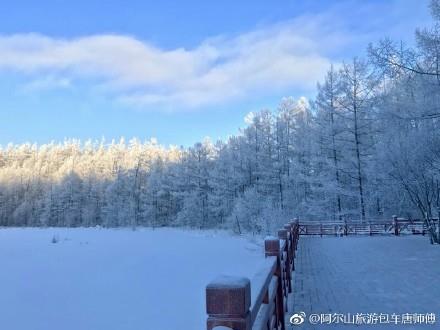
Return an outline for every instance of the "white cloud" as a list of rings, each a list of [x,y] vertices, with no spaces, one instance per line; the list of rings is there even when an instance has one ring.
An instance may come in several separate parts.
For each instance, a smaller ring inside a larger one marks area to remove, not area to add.
[[[293,30],[293,26],[287,24],[260,30],[231,38],[217,38],[206,40],[194,49],[182,49],[164,50],[129,36],[115,35],[98,35],[72,39],[57,39],[37,34],[0,36],[0,70],[14,70],[30,76],[34,81],[30,83],[30,87],[37,89],[41,87],[56,87],[57,83],[64,82],[61,86],[80,80],[90,79],[120,100],[133,105],[161,105],[186,108],[225,102],[244,97],[254,92],[269,92],[291,87],[312,88],[329,65],[329,60],[319,54],[317,46],[313,40]]]
[[[317,81],[321,79],[329,66],[335,50],[355,42],[343,20],[335,19],[341,11],[348,12],[353,16],[349,21],[355,19],[355,12],[351,6],[346,7],[336,6],[327,12],[301,16],[287,22],[266,27],[233,37],[222,36],[205,40],[192,49],[178,48],[170,50],[160,48],[130,36],[120,35],[98,35],[67,39],[59,39],[37,34],[27,34],[0,36],[0,70],[10,70],[24,74],[31,80],[26,88],[35,89],[65,87],[78,83],[86,82],[108,93],[115,99],[134,106],[157,106],[172,109],[185,109],[226,102],[248,97],[254,94],[267,95],[295,90],[304,94],[313,90]],[[364,40],[366,34],[358,33],[357,38]]]
[[[22,88],[23,91],[28,92],[36,92],[45,90],[60,89],[65,89],[71,87],[71,82],[68,78],[58,77],[50,75],[46,76],[40,77],[39,78],[32,80],[24,85]]]

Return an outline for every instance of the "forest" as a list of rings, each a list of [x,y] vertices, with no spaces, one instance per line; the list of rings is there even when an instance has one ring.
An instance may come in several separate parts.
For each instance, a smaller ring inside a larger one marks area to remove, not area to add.
[[[7,145],[0,149],[0,226],[62,226],[67,227],[90,226],[116,227],[121,226],[138,227],[182,226],[196,228],[228,228],[236,232],[269,233],[292,217],[310,220],[353,220],[390,219],[393,214],[404,217],[421,218],[437,217],[440,200],[440,0],[430,3],[434,25],[427,29],[416,29],[414,42],[409,46],[399,41],[384,39],[368,46],[366,55],[332,65],[322,83],[318,83],[314,100],[283,98],[276,109],[250,113],[246,118],[246,127],[224,141],[205,140],[190,147],[163,147],[153,139],[145,142],[137,140],[91,141],[66,140],[62,143]]]

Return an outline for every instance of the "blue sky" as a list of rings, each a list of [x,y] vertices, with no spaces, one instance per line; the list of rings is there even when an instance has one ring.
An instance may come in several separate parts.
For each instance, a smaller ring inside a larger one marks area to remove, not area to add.
[[[189,145],[208,136],[217,139],[236,133],[247,113],[264,108],[275,108],[282,96],[313,97],[316,83],[324,74],[331,63],[338,63],[355,55],[362,55],[368,43],[385,36],[412,42],[415,27],[423,27],[430,22],[427,0],[344,0],[336,1],[310,0],[172,1],[114,1],[80,0],[16,1],[3,4],[0,13],[0,144],[30,142],[43,143],[66,138],[92,139],[130,137],[145,139],[155,137],[163,144]]]

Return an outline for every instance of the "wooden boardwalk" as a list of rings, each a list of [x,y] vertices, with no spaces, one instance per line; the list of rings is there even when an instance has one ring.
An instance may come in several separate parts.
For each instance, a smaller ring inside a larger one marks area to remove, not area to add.
[[[434,312],[440,318],[440,286],[438,282],[440,275],[440,250],[438,246],[430,245],[427,237],[413,235],[402,237],[345,237],[341,238],[329,237],[301,237],[298,247],[293,289],[294,295],[290,298],[294,313],[302,311],[309,315],[313,313],[409,313]],[[434,325],[365,325],[361,326],[351,325],[312,325],[306,321],[300,326],[291,326],[291,329],[375,329],[379,328],[394,329],[434,329],[439,325],[439,321]]]
[[[222,277],[213,281],[206,287],[207,329],[261,330],[310,329],[358,329],[372,326],[376,328],[415,329],[433,325],[430,323],[408,324],[408,318],[429,316],[431,323],[440,309],[440,287],[437,283],[440,276],[440,248],[429,243],[429,237],[424,236],[428,232],[434,237],[438,228],[434,221],[411,220],[394,217],[391,221],[317,223],[294,220],[278,231],[278,237],[265,237],[265,266],[252,278]],[[336,317],[338,325],[328,321]],[[398,323],[399,318],[406,320],[405,324]],[[387,316],[392,319],[386,323],[383,318]],[[312,323],[311,313],[316,323]],[[321,322],[315,317],[323,318]]]

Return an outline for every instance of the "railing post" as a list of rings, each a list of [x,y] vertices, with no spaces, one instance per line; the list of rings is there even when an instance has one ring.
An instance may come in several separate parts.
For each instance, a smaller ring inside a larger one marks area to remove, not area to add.
[[[282,239],[286,241],[286,260],[283,260],[284,264],[285,279],[286,279],[287,288],[285,288],[289,293],[292,292],[291,281],[291,256],[290,249],[291,245],[290,238],[290,232],[286,229],[282,229],[278,231],[278,235],[279,239]],[[285,292],[285,296],[287,297],[287,292]]]
[[[296,250],[295,241],[295,229],[296,227],[294,222],[289,222],[289,224],[285,226],[285,229],[288,225],[289,227],[289,238],[290,242],[289,251],[290,255],[291,271],[293,271],[293,261],[295,257],[295,248]]]
[[[221,276],[206,286],[206,310],[208,315],[207,324],[207,330],[211,330],[217,326],[223,326],[228,327],[234,330],[251,330],[251,319],[250,315],[251,295],[250,280],[243,277]]]
[[[291,263],[293,258],[293,247],[292,249],[293,243],[293,226],[291,223],[287,223],[289,224],[284,225],[284,229],[288,232],[287,233],[288,249],[287,250],[289,259],[289,263]]]
[[[289,223],[284,225],[284,228],[287,232],[287,237],[286,239],[288,243],[288,250],[289,262],[291,262],[292,255],[291,250],[292,245],[293,241],[293,231],[292,233],[293,226]]]
[[[437,243],[439,243],[440,245],[440,214],[439,217],[437,225]]]
[[[292,271],[295,271],[295,263],[296,253],[299,237],[300,234],[299,223],[300,222],[296,221],[293,227],[293,234],[292,232],[293,237],[293,241],[294,247],[293,246],[292,264]]]
[[[290,224],[292,229],[291,230],[291,237],[292,245],[291,249],[292,261],[292,272],[294,269],[294,261],[296,254],[296,244],[297,236],[296,232],[297,226],[297,222],[292,221]]]
[[[300,232],[299,234],[300,229],[299,220],[296,220],[296,227],[295,225],[296,229],[294,230],[296,230],[294,234],[295,240],[295,252],[297,249],[297,248]],[[296,256],[296,252],[295,253]]]
[[[283,276],[281,260],[280,255],[280,240],[276,238],[265,238],[265,257],[272,256],[277,256],[277,266],[275,274],[278,278],[276,305],[277,317],[277,324],[281,324],[281,330],[285,330],[284,309],[284,304],[283,281]]]
[[[399,230],[398,219],[396,215],[394,215],[392,216],[393,220],[394,230],[394,234],[395,236],[399,236]]]
[[[297,225],[298,229],[298,234],[299,232],[299,219],[298,218],[294,218],[293,223]],[[295,246],[295,251],[296,249],[296,244]]]
[[[288,223],[284,225],[284,229],[288,232],[289,236],[292,232],[292,228],[294,226],[290,223]],[[290,240],[290,237],[289,238]]]
[[[292,229],[292,234],[293,232],[293,231],[297,222],[296,221],[293,221],[289,222],[289,223]]]

